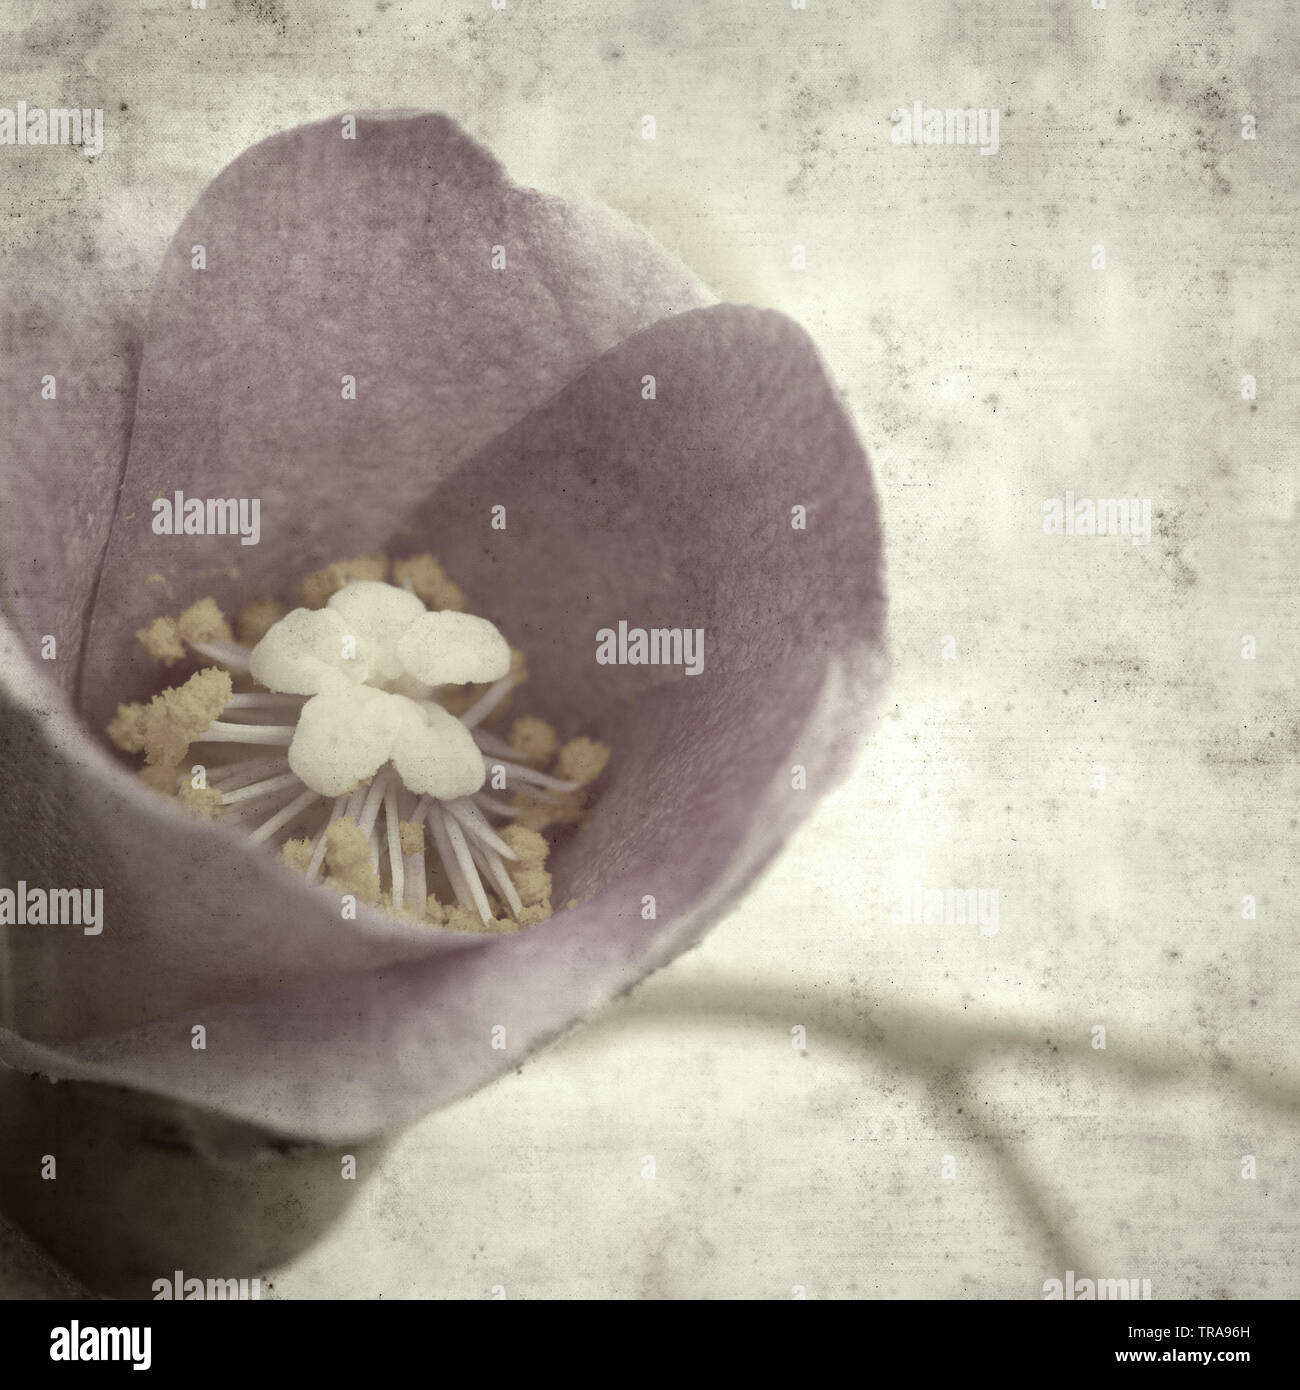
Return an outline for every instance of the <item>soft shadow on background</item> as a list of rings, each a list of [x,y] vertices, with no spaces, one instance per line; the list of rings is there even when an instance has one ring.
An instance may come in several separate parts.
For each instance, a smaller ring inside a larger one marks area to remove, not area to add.
[[[1294,30],[1286,6],[1031,5],[743,2],[350,4],[209,0],[204,10],[156,2],[5,6],[0,61],[7,99],[105,108],[104,156],[4,148],[3,272],[29,275],[48,246],[76,246],[87,272],[142,285],[201,186],[256,138],[337,112],[396,107],[444,109],[495,152],[518,181],[621,206],[728,297],[786,310],[817,340],[870,449],[885,512],[894,675],[881,730],[764,880],[700,949],[516,1075],[415,1127],[380,1158],[334,1233],[269,1278],[271,1297],[632,1297],[1038,1297],[1053,1276],[1150,1278],[1155,1297],[1296,1297],[1297,1109],[1295,914],[1297,589]],[[914,103],[1000,109],[1000,152],[892,145],[889,112]],[[1042,503],[1066,495],[1152,499],[1152,541],[1044,535]],[[999,929],[895,923],[894,895],[909,885],[998,889]],[[0,1291],[58,1295],[63,1277],[17,1235],[0,1227]]]

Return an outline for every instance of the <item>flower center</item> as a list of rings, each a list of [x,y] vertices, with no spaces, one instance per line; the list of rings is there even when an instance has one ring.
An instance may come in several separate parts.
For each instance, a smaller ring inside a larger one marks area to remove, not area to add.
[[[482,727],[502,713],[525,676],[524,662],[491,623],[451,606],[464,600],[430,556],[395,564],[396,585],[384,582],[388,562],[379,556],[344,562],[305,579],[299,594],[322,605],[284,611],[267,599],[240,614],[238,641],[212,599],[201,600],[175,619],[161,618],[137,636],[167,666],[194,654],[216,663],[142,705],[122,705],[107,732],[118,748],[146,755],[145,779],[200,814],[220,819],[246,834],[251,843],[279,847],[282,861],[312,884],[326,872],[329,887],[396,912],[463,929],[514,930],[552,915],[545,828],[572,823],[584,813],[585,789],[604,769],[609,749],[587,738],[560,746],[551,727],[537,718],[517,718],[507,736]],[[185,769],[180,766],[193,744],[212,746],[216,756]]]

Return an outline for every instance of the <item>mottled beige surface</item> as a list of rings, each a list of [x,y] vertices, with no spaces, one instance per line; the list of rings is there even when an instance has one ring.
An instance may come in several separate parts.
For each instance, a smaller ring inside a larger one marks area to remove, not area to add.
[[[4,250],[72,237],[95,269],[150,264],[205,181],[257,137],[340,110],[443,108],[492,147],[519,181],[611,201],[644,223],[727,296],[786,309],[817,338],[861,425],[884,494],[895,674],[878,736],[763,882],[703,946],[597,1025],[404,1137],[341,1228],[272,1282],[280,1296],[654,1297],[1037,1296],[1049,1276],[1149,1277],[1155,1296],[1296,1296],[1298,1098],[1296,920],[1296,407],[1294,15],[1286,4],[892,3],[767,0],[340,4],[337,0],[4,4],[0,103],[103,105],[109,130],[102,159],[0,148]],[[913,103],[999,107],[1001,152],[891,145],[889,110]],[[1152,499],[1153,541],[1043,535],[1042,500],[1075,494]],[[998,888],[999,931],[892,923],[896,885]],[[58,1288],[31,1253],[0,1240],[0,1288]]]

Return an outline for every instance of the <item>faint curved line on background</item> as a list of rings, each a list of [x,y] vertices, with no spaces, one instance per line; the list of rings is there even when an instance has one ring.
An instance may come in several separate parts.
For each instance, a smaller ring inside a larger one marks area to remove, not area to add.
[[[1086,1242],[1065,1230],[1066,1223],[1052,1214],[1049,1196],[997,1121],[985,1118],[975,1100],[972,1055],[996,1047],[1006,1051],[1054,1046],[1051,1058],[1062,1061],[1087,1061],[1140,1084],[1182,1083],[1201,1071],[1271,1108],[1300,1114],[1300,1085],[1260,1068],[1242,1067],[1220,1054],[1213,1062],[1162,1046],[1146,1058],[1065,1040],[1062,1028],[1009,1023],[1002,1020],[964,1021],[941,1013],[895,1006],[872,1007],[771,986],[674,982],[672,996],[661,1002],[638,992],[590,1026],[656,1022],[736,1025],[774,1023],[785,1030],[798,1021],[861,1059],[869,1053],[891,1061],[922,1081],[934,1104],[964,1121],[971,1137],[988,1150],[996,1169],[1035,1228],[1052,1271],[1101,1269]]]

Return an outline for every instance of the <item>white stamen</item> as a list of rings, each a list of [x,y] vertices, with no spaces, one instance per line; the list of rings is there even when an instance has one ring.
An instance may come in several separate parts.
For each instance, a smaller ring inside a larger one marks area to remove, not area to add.
[[[291,772],[286,772],[281,775],[252,783],[237,790],[223,792],[222,804],[227,806],[246,800],[258,798],[291,786],[302,787],[300,779]]]
[[[384,794],[390,775],[389,769],[383,768],[372,780],[358,819],[358,826],[367,837],[370,865],[372,869],[379,870],[379,837],[377,821]]]
[[[499,759],[485,758],[485,763],[489,769],[499,767],[506,771],[508,777],[512,776],[522,782],[548,789],[563,792],[574,791],[582,784],[576,781],[564,781],[524,765]]]
[[[290,713],[286,710],[264,707],[259,709],[249,708],[232,709],[228,706],[220,715],[221,722],[242,727],[264,723],[270,718],[275,718]]]
[[[363,833],[369,835],[375,823],[390,774],[389,768],[383,768],[376,775],[371,782],[358,818],[358,824]]]
[[[491,910],[478,873],[470,853],[463,828],[444,806],[442,819],[457,862],[466,881],[473,899],[473,903],[485,925],[491,920]]]
[[[308,883],[314,882],[319,874],[324,858],[327,846],[327,831],[344,813],[349,799],[345,796],[339,796],[335,800],[328,820],[316,838],[313,848],[313,852],[306,871],[305,878]]]
[[[221,742],[286,746],[292,743],[296,726],[265,725],[230,723],[218,720],[213,722],[197,737],[196,742]]]
[[[420,847],[415,854],[404,856],[403,864],[406,883],[406,893],[407,905],[422,918],[426,914],[428,899],[425,855],[422,838]]]
[[[473,733],[475,741],[483,752],[507,758],[513,758],[519,755],[518,750],[504,740],[483,730],[475,729]]]
[[[455,816],[465,829],[482,842],[492,847],[501,857],[515,861],[519,857],[502,838],[497,835],[481,812],[467,799],[458,799],[444,803],[445,809]]]
[[[420,829],[419,847],[415,853],[404,857],[407,905],[421,917],[426,914],[428,903],[428,887],[425,854],[424,824],[428,800],[427,796],[416,797],[403,791],[399,804],[405,803],[409,810],[405,818]]]
[[[369,789],[369,783],[364,783],[356,788],[348,797],[345,815],[352,821],[356,822]]]
[[[276,792],[269,794],[269,799],[257,799],[222,807],[220,814],[225,823],[242,829],[250,823],[256,825],[258,821],[292,801],[299,793],[297,788],[285,787]]]
[[[244,759],[214,768],[209,778],[209,784],[224,791],[281,772],[287,768],[287,758],[281,754],[275,756]]]
[[[250,652],[248,648],[239,643],[222,641],[188,643],[194,651],[230,669],[242,671],[248,671]]]
[[[523,905],[518,893],[500,856],[485,845],[471,843],[470,849],[477,863],[486,870],[503,899],[507,903],[514,918],[518,921],[523,911]]]
[[[511,674],[504,677],[491,686],[460,718],[465,727],[471,730],[496,708],[511,690],[517,682],[515,676]]]
[[[266,692],[235,693],[225,707],[225,711],[234,710],[268,708],[283,708],[287,711],[297,712],[308,697],[301,695]]]
[[[438,803],[431,803],[427,809],[427,823],[433,835],[442,865],[458,901],[463,907],[474,907],[473,898],[455,855],[445,823],[447,819]]]
[[[391,778],[385,787],[383,800],[390,874],[391,900],[395,909],[400,910],[403,904],[405,890],[404,867],[401,847],[396,787]]]
[[[426,610],[409,577],[399,586],[364,580],[347,584],[320,610],[296,609],[271,626],[253,650],[235,641],[188,643],[192,650],[234,672],[249,672],[257,689],[232,694],[221,713],[193,742],[287,749],[288,757],[231,753],[231,762],[213,767],[208,784],[219,793],[224,823],[248,831],[250,843],[279,842],[296,832],[311,840],[303,878],[315,883],[324,872],[330,827],[346,816],[365,836],[369,859],[395,910],[428,913],[431,880],[439,861],[459,905],[474,910],[486,927],[498,902],[518,919],[525,910],[506,863],[519,857],[487,818],[509,821],[525,808],[482,792],[484,770],[501,768],[520,801],[557,803],[582,784],[547,775],[502,737],[479,729],[520,682],[509,671],[509,647],[494,625],[473,615]],[[479,686],[482,692],[458,719],[437,702],[437,690],[448,685]],[[402,826],[408,822],[419,829],[414,853],[404,853]],[[361,648],[344,661],[337,638],[351,636]],[[297,818],[324,800],[331,804],[308,817],[303,832],[291,829]]]
[[[260,843],[268,839],[277,831],[285,826],[310,805],[320,800],[320,794],[307,788],[283,809],[252,833],[249,837],[250,843]]]

